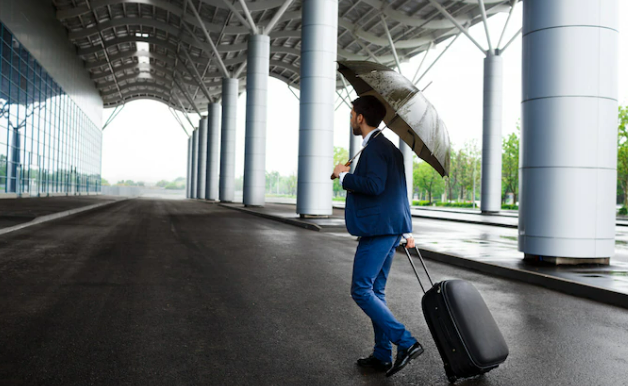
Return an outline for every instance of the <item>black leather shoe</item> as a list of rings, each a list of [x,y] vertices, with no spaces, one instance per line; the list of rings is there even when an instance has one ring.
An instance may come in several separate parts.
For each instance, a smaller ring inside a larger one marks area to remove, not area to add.
[[[380,371],[382,372],[386,371],[391,368],[392,364],[391,362],[385,362],[380,360],[376,358],[371,354],[370,356],[365,358],[361,358],[357,360],[357,364],[359,367],[372,369],[376,371]]]
[[[410,361],[410,360],[415,359],[423,353],[424,351],[423,347],[417,342],[409,348],[405,350],[398,350],[396,359],[394,364],[386,374],[387,377],[389,377],[396,373],[405,367]]]

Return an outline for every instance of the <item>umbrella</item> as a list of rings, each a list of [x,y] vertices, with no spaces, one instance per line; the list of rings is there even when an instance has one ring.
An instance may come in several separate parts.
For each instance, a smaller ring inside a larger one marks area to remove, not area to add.
[[[385,124],[401,138],[418,156],[429,164],[443,177],[449,175],[450,159],[450,142],[447,128],[432,105],[414,85],[413,83],[397,72],[380,64],[364,61],[339,61],[338,71],[349,81],[359,96],[372,95],[382,102],[386,108]]]

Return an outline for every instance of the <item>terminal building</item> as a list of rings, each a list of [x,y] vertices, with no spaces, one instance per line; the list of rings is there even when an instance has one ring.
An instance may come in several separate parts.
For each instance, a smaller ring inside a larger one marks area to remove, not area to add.
[[[196,127],[188,145],[188,198],[229,202],[234,201],[235,121],[246,121],[245,161],[243,205],[253,207],[264,206],[266,118],[268,76],[275,77],[300,91],[300,116],[297,214],[303,217],[330,216],[332,209],[330,172],[332,168],[334,99],[346,87],[336,71],[335,60],[370,60],[393,67],[451,38],[469,38],[485,54],[482,156],[482,212],[499,213],[501,196],[501,55],[517,36],[488,36],[480,43],[469,35],[468,28],[502,12],[511,15],[514,7],[523,7],[522,142],[520,166],[520,197],[519,248],[527,258],[560,264],[606,262],[613,256],[616,179],[616,149],[618,1],[514,0],[401,0],[390,2],[375,0],[266,0],[233,2],[217,0],[8,0],[0,2],[0,71],[0,194],[11,198],[99,193],[101,176],[103,108],[123,108],[126,102],[149,98],[185,114]],[[237,96],[246,91],[247,111],[237,111]],[[407,159],[411,159],[411,149],[399,144]],[[353,140],[351,154],[360,146]]]

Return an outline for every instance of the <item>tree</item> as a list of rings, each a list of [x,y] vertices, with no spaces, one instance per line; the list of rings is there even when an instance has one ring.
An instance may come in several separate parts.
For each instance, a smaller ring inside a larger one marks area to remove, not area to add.
[[[447,200],[451,200],[455,198],[453,192],[457,190],[459,176],[458,175],[458,166],[457,153],[452,149],[450,153],[450,169],[449,176],[445,178],[446,189],[447,195]]]
[[[430,165],[426,162],[419,162],[417,167],[414,170],[414,186],[428,193],[428,199],[431,204],[433,198],[431,197],[441,195],[445,188],[444,181],[438,172]]]
[[[628,121],[628,106],[620,106],[618,110],[618,143],[617,166],[617,171],[618,185],[620,186],[623,193],[623,206],[628,208],[628,133],[627,129]]]
[[[468,192],[472,192],[473,196],[471,201],[473,202],[475,208],[475,200],[476,192],[480,184],[481,164],[481,152],[478,147],[476,138],[465,143],[465,151],[466,157],[465,161],[466,165],[466,174],[463,176],[465,188]]]
[[[101,186],[110,186],[110,184],[106,179],[102,178],[101,179]]]
[[[155,186],[163,188],[167,186],[168,184],[169,186],[169,182],[165,180],[161,180],[155,184],[157,185]]]
[[[297,193],[297,177],[295,173],[294,172],[288,177],[287,178],[287,184],[290,196],[291,195],[296,195]]]
[[[266,172],[266,184],[265,182],[266,189],[266,193],[275,193],[275,195],[278,191],[278,187],[280,176],[279,172],[275,171],[271,172]]]
[[[502,203],[505,202],[506,194],[509,193],[513,193],[514,203],[516,203],[518,198],[519,172],[519,162],[520,140],[519,136],[520,128],[518,123],[517,125],[517,131],[512,133],[507,137],[503,139],[502,152]]]
[[[334,159],[333,166],[340,164],[345,164],[349,158],[349,154],[348,150],[342,147],[338,147],[334,146]],[[334,196],[337,196],[343,192],[343,189],[340,183],[340,179],[335,179],[333,183],[333,188]]]
[[[455,164],[456,162],[455,178],[458,184],[459,195],[458,199],[464,201],[465,197],[466,182],[469,177],[470,173],[470,166],[468,160],[468,155],[464,149],[459,149],[455,154]]]

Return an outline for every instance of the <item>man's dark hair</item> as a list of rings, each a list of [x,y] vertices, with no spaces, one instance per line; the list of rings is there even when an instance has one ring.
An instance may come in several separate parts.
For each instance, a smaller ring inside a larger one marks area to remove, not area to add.
[[[376,97],[369,95],[355,99],[352,103],[354,109],[357,115],[363,115],[368,126],[374,127],[378,127],[382,121],[386,114],[386,108]]]

